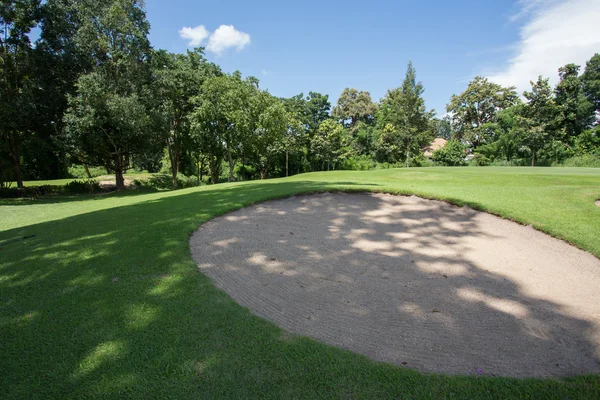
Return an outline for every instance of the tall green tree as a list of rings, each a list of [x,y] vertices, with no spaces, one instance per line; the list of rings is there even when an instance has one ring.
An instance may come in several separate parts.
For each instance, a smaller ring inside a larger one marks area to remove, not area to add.
[[[157,129],[162,132],[168,153],[173,184],[173,188],[177,188],[177,176],[184,148],[190,141],[188,118],[195,107],[191,99],[200,96],[202,85],[207,78],[221,74],[218,67],[212,63],[208,63],[204,57],[203,49],[199,48],[184,54],[178,54],[168,53],[162,50],[155,53],[152,61],[153,67],[151,105],[154,114]]]
[[[331,168],[335,169],[336,164],[341,161],[349,155],[349,148],[347,138],[343,126],[339,123],[332,119],[325,119],[319,126],[316,133],[311,140],[311,150],[317,161],[325,165],[328,172]]]
[[[453,132],[456,139],[465,141],[471,143],[476,148],[493,140],[493,131],[490,131],[486,125],[495,121],[498,112],[514,105],[519,101],[515,87],[504,87],[495,83],[491,82],[486,78],[479,76],[472,80],[465,91],[459,95],[453,95],[447,107],[447,112],[451,115]]]
[[[29,36],[30,31],[37,23],[39,18],[40,0],[6,0],[0,6],[0,138],[8,156],[10,157],[15,177],[19,188],[23,188],[23,179],[21,165],[21,150],[22,144],[26,137],[32,134],[30,123],[35,114],[35,108],[32,93],[34,89],[32,76],[33,66],[33,52]]]
[[[377,110],[377,106],[371,99],[370,93],[365,91],[359,91],[353,88],[345,88],[339,98],[337,104],[332,111],[332,116],[336,118],[345,125],[344,126],[354,132],[359,122],[370,124],[374,121],[375,114]]]
[[[423,97],[422,97],[424,90],[422,83],[416,81],[416,72],[411,62],[409,62],[405,78],[401,87],[394,89],[388,91],[382,102],[381,112],[379,113],[380,123],[384,126],[390,124],[393,126],[395,134],[398,136],[399,148],[404,154],[404,160],[407,167],[410,167],[410,157],[421,153],[421,148],[431,142],[435,136],[430,122],[433,118],[435,114],[433,110],[427,111]]]
[[[198,136],[204,153],[208,155],[212,182],[217,184],[219,176],[220,164],[225,156],[229,165],[228,180],[233,182],[233,172],[237,155],[247,146],[252,129],[251,124],[252,120],[248,111],[250,106],[250,99],[258,89],[255,78],[249,78],[243,81],[239,74],[212,77],[206,80],[201,88],[202,94],[194,98],[196,106],[190,117],[194,134]]]
[[[102,165],[115,172],[117,189],[125,188],[123,173],[131,167],[132,158],[137,154],[143,153],[148,146],[154,145],[154,138],[150,135],[148,113],[143,99],[149,94],[147,89],[150,79],[149,58],[151,54],[148,38],[149,25],[142,2],[137,0],[115,0],[107,6],[96,4],[92,16],[77,30],[76,43],[80,50],[92,55],[94,60],[94,71],[78,78],[76,94],[69,99],[69,109],[65,117],[67,141],[84,156],[89,163],[95,165]]]
[[[531,153],[531,166],[535,166],[536,157],[536,153],[547,144],[551,142],[556,135],[561,110],[557,104],[554,97],[552,88],[550,87],[549,80],[539,76],[536,82],[531,81],[532,91],[524,91],[523,95],[528,101],[522,109],[522,117],[517,119],[518,123],[523,130],[522,141],[529,149]]]
[[[252,97],[250,106],[253,118],[250,138],[249,143],[251,150],[252,158],[252,162],[256,167],[260,174],[260,179],[265,179],[268,175],[273,163],[275,157],[286,150],[286,134],[289,127],[289,115],[286,111],[282,101],[274,97],[267,92],[257,91]]]
[[[600,114],[600,54],[596,53],[590,60],[586,62],[586,66],[581,78],[584,94],[589,103],[591,103],[594,111]]]
[[[555,89],[556,103],[560,106],[562,115],[564,134],[563,141],[571,146],[575,137],[582,133],[592,121],[593,114],[592,112],[593,106],[586,98],[583,88],[583,83],[579,76],[580,65],[572,64],[568,64],[558,69],[560,80]]]

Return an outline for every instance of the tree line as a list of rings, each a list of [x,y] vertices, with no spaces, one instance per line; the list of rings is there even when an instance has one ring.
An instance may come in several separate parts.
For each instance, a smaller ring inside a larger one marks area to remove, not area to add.
[[[219,66],[207,60],[201,47],[180,55],[151,47],[148,37],[149,25],[142,0],[21,0],[3,2],[0,11],[0,183],[14,181],[22,188],[24,179],[53,179],[67,176],[69,165],[82,165],[89,175],[89,167],[98,166],[115,175],[118,189],[125,186],[123,174],[131,168],[153,172],[168,169],[175,189],[181,174],[216,183],[223,180],[258,179],[322,170],[371,168],[376,163],[410,166],[427,165],[421,150],[437,136],[452,139],[446,150],[433,156],[439,164],[463,164],[467,149],[475,153],[480,164],[500,159],[560,160],[576,154],[598,152],[598,135],[593,113],[600,108],[600,56],[594,55],[580,76],[579,67],[571,64],[561,68],[559,85],[552,91],[547,79],[539,78],[521,100],[514,88],[506,88],[479,77],[472,81],[465,92],[451,98],[445,118],[440,119],[424,104],[422,83],[417,81],[415,68],[409,62],[404,81],[398,88],[390,89],[379,102],[374,102],[368,92],[346,88],[333,108],[327,95],[314,92],[281,99],[260,88],[258,78],[224,73]],[[40,35],[32,40],[34,28]]]

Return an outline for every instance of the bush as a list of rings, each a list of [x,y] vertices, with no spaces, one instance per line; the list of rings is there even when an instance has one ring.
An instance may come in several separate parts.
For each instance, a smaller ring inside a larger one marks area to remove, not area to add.
[[[478,153],[475,153],[472,160],[471,161],[471,165],[478,166],[488,166],[490,165],[490,161],[487,157],[482,154]]]
[[[167,174],[158,174],[160,175],[155,175],[147,179],[136,179],[133,181],[133,185],[139,188],[144,188],[156,190],[172,190],[173,188],[172,176]],[[177,175],[177,181],[178,189],[180,189],[198,186],[197,177],[189,177],[182,175]]]
[[[432,160],[438,165],[447,166],[465,166],[468,164],[465,160],[466,153],[466,149],[464,145],[458,141],[452,140],[447,142],[447,143],[444,147],[433,152]]]
[[[590,154],[586,154],[580,156],[572,157],[565,160],[562,163],[554,164],[554,166],[575,167],[583,167],[596,168],[600,168],[600,155]]]
[[[430,167],[434,166],[434,162],[427,158],[422,154],[418,154],[420,155],[415,156],[410,159],[410,166],[413,167]]]
[[[377,163],[370,157],[366,155],[362,155],[360,156],[353,156],[346,159],[340,164],[340,169],[345,170],[358,170],[362,171],[375,169],[377,167]]]
[[[75,180],[68,183],[63,187],[66,193],[74,194],[91,193],[100,192],[101,188],[98,182],[94,180]]]

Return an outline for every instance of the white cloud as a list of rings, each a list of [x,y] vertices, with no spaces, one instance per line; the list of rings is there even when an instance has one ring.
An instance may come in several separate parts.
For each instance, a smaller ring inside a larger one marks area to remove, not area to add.
[[[549,78],[554,85],[558,80],[558,68],[569,63],[575,63],[584,67],[587,60],[600,50],[600,8],[597,0],[520,0],[521,11],[511,19],[515,20],[526,19],[520,30],[520,40],[517,44],[517,53],[515,57],[509,60],[508,65],[504,70],[496,73],[488,74],[489,79],[503,85],[516,86],[519,92],[530,88],[530,80],[535,81],[539,75]]]
[[[203,24],[193,28],[189,27],[184,27],[179,31],[180,37],[188,41],[188,45],[192,47],[196,47],[201,45],[204,40],[209,36],[209,33]]]
[[[238,51],[242,49],[250,43],[250,35],[246,33],[236,30],[233,25],[221,25],[210,36],[206,50],[219,55],[229,48],[235,47]]]
[[[188,40],[188,45],[192,47],[200,46],[207,38],[206,50],[215,54],[220,55],[230,48],[235,48],[239,51],[249,44],[251,39],[249,34],[236,30],[233,25],[220,25],[215,31],[211,33],[202,25],[193,28],[187,27],[182,28],[179,32],[181,38]]]

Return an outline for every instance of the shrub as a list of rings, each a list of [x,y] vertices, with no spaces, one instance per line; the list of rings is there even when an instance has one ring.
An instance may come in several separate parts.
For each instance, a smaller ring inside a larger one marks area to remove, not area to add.
[[[377,164],[372,158],[366,155],[362,155],[360,156],[353,156],[346,159],[341,163],[340,169],[347,170],[370,170],[376,168]]]
[[[133,181],[133,185],[139,188],[143,188],[157,190],[172,190],[173,188],[172,176],[167,174],[159,174],[151,177],[147,179],[136,179]],[[177,181],[178,189],[180,189],[198,186],[197,177],[189,177],[182,175],[177,175]]]
[[[559,164],[554,164],[555,166],[574,167],[583,167],[596,168],[600,168],[600,155],[590,154],[585,154],[583,155],[569,158],[565,160]]]
[[[434,165],[433,161],[427,158],[422,154],[418,154],[420,155],[415,156],[410,159],[410,166],[413,167],[430,167],[434,166]]]
[[[471,161],[471,165],[478,166],[489,166],[490,164],[490,160],[484,155],[479,153],[475,153],[472,160]]]
[[[433,152],[432,159],[436,164],[446,166],[463,166],[467,165],[465,159],[466,153],[466,149],[464,145],[458,141],[452,140],[447,142],[447,143],[444,147]]]
[[[101,188],[98,182],[94,180],[75,180],[66,184],[64,188],[66,193],[75,194],[87,193],[91,193],[100,192]]]

